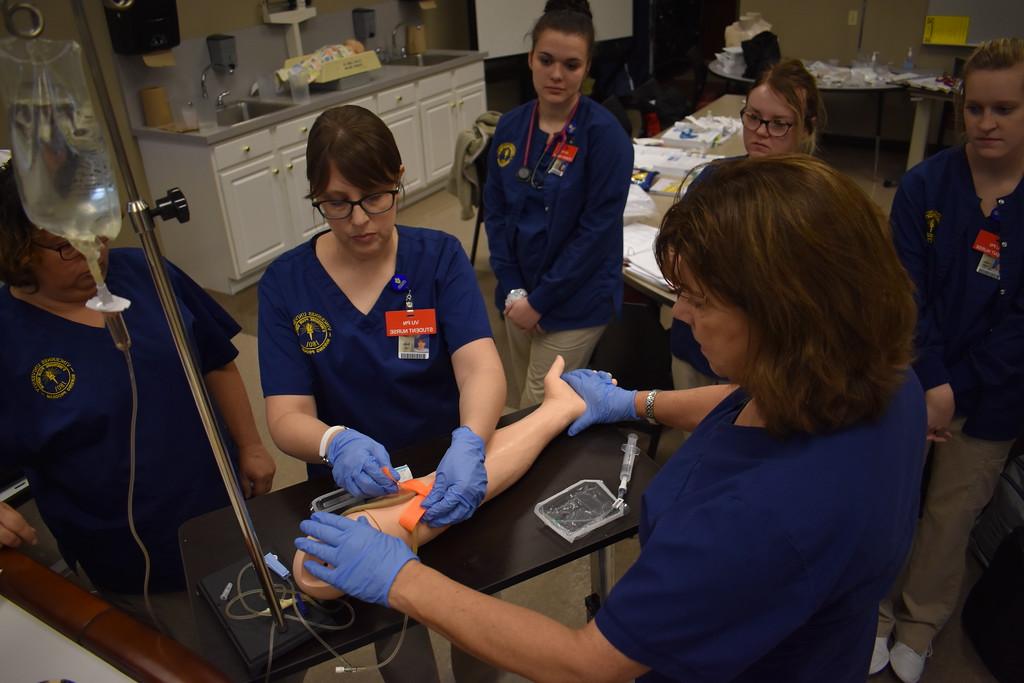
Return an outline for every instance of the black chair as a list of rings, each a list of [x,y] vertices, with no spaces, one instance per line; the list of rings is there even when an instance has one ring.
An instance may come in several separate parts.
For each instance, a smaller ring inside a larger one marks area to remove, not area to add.
[[[479,202],[475,224],[470,256],[471,265],[475,265],[475,257],[477,252],[481,227],[484,219],[484,194],[486,182],[489,156],[491,145],[491,139],[488,139],[484,147],[473,162],[477,172],[477,177],[479,185]]]

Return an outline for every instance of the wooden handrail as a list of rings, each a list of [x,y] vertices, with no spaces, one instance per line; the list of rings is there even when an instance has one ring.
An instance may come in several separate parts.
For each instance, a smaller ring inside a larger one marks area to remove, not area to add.
[[[0,547],[0,593],[12,602],[121,671],[137,680],[156,683],[227,683],[228,679],[219,671],[183,645],[88,592],[18,551]]]

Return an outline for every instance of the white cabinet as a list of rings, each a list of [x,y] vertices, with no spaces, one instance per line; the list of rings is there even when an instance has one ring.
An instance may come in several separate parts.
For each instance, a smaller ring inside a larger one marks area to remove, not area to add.
[[[471,127],[478,116],[486,111],[486,100],[483,68],[479,63],[424,79],[419,82],[419,110],[423,132],[423,158],[427,183],[444,180],[448,175],[453,162],[456,138],[460,132]]]
[[[416,106],[411,106],[386,115],[382,115],[382,119],[392,132],[399,150],[405,170],[402,181],[406,194],[415,192],[425,186],[423,156],[421,138],[420,120]]]
[[[219,173],[220,186],[229,223],[228,227],[234,247],[234,259],[237,272],[244,273],[267,263],[292,245],[291,218],[287,210],[280,183],[277,178],[280,172],[274,155],[269,154]]]
[[[452,114],[457,110],[457,104],[450,92],[420,100],[419,109],[423,131],[423,155],[427,182],[431,182],[447,177],[452,164],[455,141],[458,130],[456,117]]]
[[[283,178],[287,195],[291,218],[297,242],[304,241],[326,227],[326,221],[311,203],[311,199],[307,198],[309,191],[309,184],[306,173],[307,164],[306,157],[306,142],[304,141],[292,146],[279,150],[284,169]]]

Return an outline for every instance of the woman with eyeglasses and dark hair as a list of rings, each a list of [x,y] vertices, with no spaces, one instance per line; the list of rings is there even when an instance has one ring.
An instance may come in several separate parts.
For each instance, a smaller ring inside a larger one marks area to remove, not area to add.
[[[580,89],[590,67],[595,32],[587,0],[550,0],[533,28],[529,64],[537,98],[502,115],[492,141],[484,202],[491,265],[497,277],[495,304],[504,316],[509,345],[510,374],[521,384],[521,393],[509,401],[522,407],[538,403],[543,396],[543,379],[557,354],[563,356],[569,369],[585,366],[607,323],[620,311],[622,299],[622,219],[634,160],[630,140],[614,116],[597,103],[581,95]]]
[[[813,154],[816,149],[818,132],[825,126],[824,107],[814,78],[798,60],[785,60],[766,69],[755,82],[749,93],[740,115],[743,126],[743,141],[748,156],[755,157],[799,152]],[[670,334],[674,387],[680,389],[704,386],[722,381],[710,367],[694,337],[689,325],[682,321],[676,308]],[[712,177],[716,165],[712,163],[704,168],[694,182],[704,182]]]
[[[84,306],[97,290],[84,257],[66,239],[34,226],[24,212],[15,181],[14,160],[0,169],[0,282],[0,383],[0,465],[24,468],[41,515],[71,570],[81,570],[107,600],[149,621],[144,604],[146,562],[129,523],[131,518],[150,559],[148,588],[156,619],[178,639],[193,645],[191,616],[184,598],[185,580],[177,538],[178,527],[189,519],[230,503],[141,250],[101,248],[100,267],[111,290],[133,301],[123,316],[132,340],[133,377],[105,327],[104,316]],[[233,359],[239,354],[230,340],[241,330],[232,318],[185,274],[168,263],[169,277],[217,414],[226,429],[224,434],[245,496],[269,493],[276,467],[259,438],[243,382]],[[17,511],[0,502],[0,547],[37,543],[37,533]],[[135,432],[135,480],[130,484],[131,436]],[[132,380],[138,388],[138,418],[132,416]]]
[[[484,445],[493,433],[505,400],[505,378],[474,272],[458,239],[444,232],[396,225],[397,204],[404,168],[392,132],[375,114],[359,106],[341,106],[323,112],[312,126],[307,146],[307,173],[313,205],[325,217],[330,228],[272,262],[259,284],[259,357],[270,434],[281,451],[308,463],[309,476],[331,476],[338,485],[358,497],[374,497],[397,492],[390,452],[416,443],[451,434],[451,444],[438,466],[433,488],[424,502],[424,521],[432,528],[457,523],[472,515],[485,494]],[[430,652],[426,632],[418,628],[418,646],[410,652]],[[390,681],[401,675],[395,663],[381,670]],[[384,656],[390,649],[382,642],[377,652]]]

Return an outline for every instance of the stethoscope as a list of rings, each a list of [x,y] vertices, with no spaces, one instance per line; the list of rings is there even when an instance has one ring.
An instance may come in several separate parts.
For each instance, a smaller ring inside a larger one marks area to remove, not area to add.
[[[553,151],[551,158],[552,163],[566,143],[568,136],[574,132],[576,127],[574,119],[581,99],[578,98],[560,132],[556,135],[549,138],[532,171],[528,167],[528,158],[531,148],[534,129],[538,113],[538,102],[534,102],[531,114],[521,166],[516,173],[516,178],[521,182],[527,182],[535,189],[543,189],[543,179],[538,183],[536,175],[552,143],[555,139],[559,140]]]

